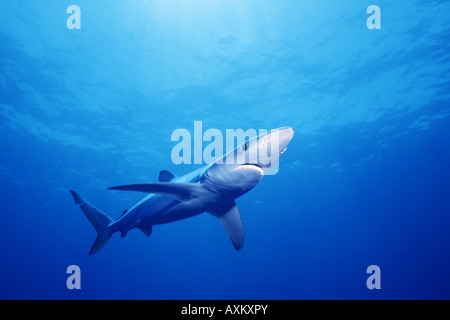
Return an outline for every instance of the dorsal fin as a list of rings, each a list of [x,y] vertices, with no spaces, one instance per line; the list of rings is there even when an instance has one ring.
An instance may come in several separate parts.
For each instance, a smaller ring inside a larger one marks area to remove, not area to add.
[[[175,178],[177,177],[171,172],[167,170],[162,170],[159,175],[159,182],[169,182]]]

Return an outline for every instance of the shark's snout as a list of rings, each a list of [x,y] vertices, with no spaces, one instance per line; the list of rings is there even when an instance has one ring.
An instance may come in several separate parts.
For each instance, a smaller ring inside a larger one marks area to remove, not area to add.
[[[284,127],[286,128],[282,128],[278,129],[279,146],[280,154],[284,153],[288,145],[292,139],[294,135],[294,130],[290,127]]]

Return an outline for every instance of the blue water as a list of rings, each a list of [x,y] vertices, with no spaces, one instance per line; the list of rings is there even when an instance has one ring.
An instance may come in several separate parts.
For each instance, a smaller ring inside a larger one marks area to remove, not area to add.
[[[123,0],[25,1],[1,1],[0,13],[0,299],[450,299],[450,44],[450,1],[351,1]],[[281,158],[279,174],[265,177],[257,187],[237,200],[245,228],[245,246],[237,252],[215,217],[206,214],[154,228],[150,239],[134,229],[122,240],[116,233],[98,254],[87,255],[97,234],[68,192],[73,188],[114,219],[140,199],[142,194],[106,190],[109,186],[157,181],[159,170],[166,169],[180,175],[195,170],[197,165],[173,165],[171,133],[178,128],[193,129],[194,121],[203,121],[203,129],[269,129],[291,125],[296,135]],[[73,3],[81,8],[81,30],[68,30],[66,8]],[[381,30],[368,30],[366,8],[373,3],[381,8]],[[81,290],[68,290],[66,267],[75,264],[81,268]],[[377,264],[381,271],[381,289],[368,290],[366,268]]]

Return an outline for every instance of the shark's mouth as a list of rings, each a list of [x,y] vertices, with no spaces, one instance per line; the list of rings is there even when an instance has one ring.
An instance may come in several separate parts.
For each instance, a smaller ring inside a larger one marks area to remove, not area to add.
[[[241,166],[254,167],[261,169],[259,170],[263,170],[266,168],[262,165],[257,163],[244,163],[246,164],[242,164]]]
[[[255,166],[261,169],[263,169],[263,166],[257,163],[246,163],[241,165],[246,166]]]
[[[246,163],[237,167],[236,169],[238,169],[250,172],[260,172],[258,173],[262,176],[267,169],[268,168],[266,168],[260,164],[250,163]]]

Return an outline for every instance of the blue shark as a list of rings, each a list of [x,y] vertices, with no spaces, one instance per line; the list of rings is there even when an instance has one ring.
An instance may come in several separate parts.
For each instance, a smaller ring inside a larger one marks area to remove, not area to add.
[[[159,182],[155,183],[135,184],[112,187],[107,189],[114,190],[135,191],[149,194],[130,209],[125,211],[118,219],[114,220],[91,204],[75,191],[70,190],[76,204],[79,204],[82,210],[97,232],[97,237],[90,251],[90,255],[97,253],[107,242],[115,232],[120,232],[123,238],[132,229],[136,228],[142,231],[148,238],[151,234],[153,226],[164,224],[192,217],[206,212],[218,218],[222,226],[228,234],[235,249],[240,250],[244,243],[244,230],[241,216],[237,207],[235,200],[255,187],[261,180],[263,176],[268,174],[278,162],[279,157],[283,154],[294,135],[293,129],[289,127],[283,127],[260,135],[246,141],[224,156],[217,159],[209,165],[179,177],[166,170],[160,171]],[[270,161],[263,160],[262,154],[270,154]]]

